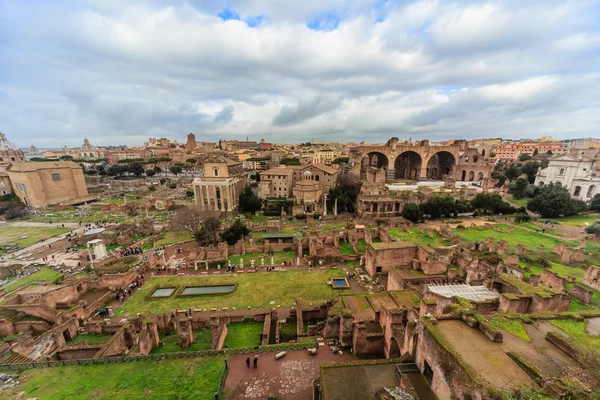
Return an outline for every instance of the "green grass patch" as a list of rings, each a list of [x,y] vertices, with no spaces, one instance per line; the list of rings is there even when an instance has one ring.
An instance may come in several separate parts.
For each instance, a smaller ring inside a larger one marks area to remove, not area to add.
[[[359,239],[357,243],[357,248],[360,253],[364,254],[366,250],[367,246],[367,244],[365,240],[363,239]]]
[[[162,237],[154,243],[154,248],[157,248],[174,244],[194,240],[190,232],[185,230],[179,231],[169,231],[161,235]]]
[[[519,207],[527,207],[528,198],[524,198],[518,199],[514,198],[514,196],[510,195],[506,195],[504,198],[505,200],[514,204],[518,206]]]
[[[551,252],[554,245],[564,242],[561,240],[541,233],[529,231],[515,226],[504,224],[496,224],[495,227],[503,230],[501,232],[481,226],[476,228],[462,229],[456,229],[452,232],[457,234],[464,240],[471,242],[482,242],[490,237],[496,240],[505,240],[508,244],[510,248],[514,248],[520,244],[531,250],[547,253]],[[543,249],[538,248],[540,245],[544,245]],[[513,227],[513,233],[508,232]]]
[[[6,244],[16,245],[20,247],[27,247],[40,242],[41,239],[47,239],[70,232],[70,228],[44,227],[33,227],[11,226],[7,226],[5,227],[0,227],[0,245],[8,245]]]
[[[346,229],[347,223],[348,222],[326,222],[325,224],[320,227],[320,231],[326,233],[326,232],[337,231]]]
[[[209,350],[212,343],[212,333],[210,329],[205,329],[201,330],[197,330],[193,331],[193,343],[185,351],[178,343],[178,336],[177,331],[173,331],[165,333],[159,333],[159,340],[163,343],[161,346],[153,348],[150,354],[160,354],[177,352]]]
[[[527,342],[531,342],[531,341],[520,320],[511,320],[503,318],[494,318],[489,320],[493,325],[509,333],[514,336],[519,338]]]
[[[574,341],[577,346],[596,351],[600,348],[600,336],[589,335],[586,331],[586,321],[579,322],[569,319],[563,320],[550,320],[549,322],[570,336]]]
[[[325,283],[332,278],[341,278],[345,276],[344,272],[338,269],[314,270],[250,273],[222,276],[193,276],[188,277],[168,276],[161,276],[150,278],[146,284],[121,306],[115,311],[115,315],[133,315],[139,312],[149,311],[156,313],[191,307],[195,309],[207,309],[225,307],[241,309],[245,309],[249,306],[253,308],[272,308],[278,305],[282,307],[292,307],[295,299],[315,304],[319,304],[342,294],[350,293],[350,289],[333,289]],[[173,297],[157,300],[145,300],[156,287],[216,285],[221,284],[234,284],[238,285],[236,290],[229,294],[192,297]],[[269,303],[274,300],[274,304]]]
[[[280,325],[280,342],[282,343],[291,341],[297,339],[297,327],[296,323],[285,323]]]
[[[354,255],[356,254],[351,244],[347,242],[341,241],[339,243],[339,248],[340,252],[344,255]]]
[[[62,276],[59,272],[52,270],[48,268],[42,268],[42,269],[30,275],[13,280],[3,287],[7,292],[11,292],[18,289],[27,284],[34,281],[53,282]]]
[[[391,238],[396,240],[413,242],[425,246],[443,246],[447,244],[446,240],[436,231],[432,231],[432,235],[430,236],[426,234],[420,232],[419,228],[413,228],[409,228],[406,232],[399,228],[392,228],[388,230],[388,232]]]
[[[224,348],[229,348],[250,347],[259,346],[262,344],[261,335],[263,328],[263,322],[240,322],[238,323],[232,323],[227,326],[227,336],[224,344]]]
[[[35,397],[40,400],[55,399],[84,399],[111,400],[116,398],[139,399],[189,399],[210,400],[214,399],[214,393],[219,390],[220,377],[224,370],[223,357],[202,357],[204,358],[174,359],[158,361],[145,361],[116,364],[77,365],[61,367],[27,370],[22,373],[19,378],[20,383],[15,392],[25,391],[28,397]]]
[[[78,334],[73,340],[68,342],[69,345],[77,344],[85,341],[87,345],[101,345],[106,343],[112,336],[110,335],[102,335],[82,334]]]
[[[552,222],[556,222],[563,226],[580,227],[586,227],[585,223],[587,222],[590,226],[596,221],[600,220],[600,215],[588,213],[589,214],[583,214],[561,218],[557,218],[551,219]],[[545,219],[541,218],[539,222],[545,222]]]

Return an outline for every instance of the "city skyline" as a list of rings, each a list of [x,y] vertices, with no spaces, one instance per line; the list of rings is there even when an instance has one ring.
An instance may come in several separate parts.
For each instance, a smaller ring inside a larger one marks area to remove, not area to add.
[[[165,137],[182,141],[188,132],[195,132],[200,140],[260,138],[279,143],[301,142],[313,137],[323,141],[383,142],[393,135],[403,139],[440,141],[455,138],[501,137],[509,139],[551,136],[555,138],[598,137],[599,48],[600,42],[594,15],[598,15],[599,1],[490,2],[382,1],[287,2],[285,6],[261,1],[193,1],[111,2],[91,0],[74,3],[68,1],[48,3],[6,1],[0,4],[0,72],[0,130],[21,148],[33,144],[41,148],[79,145],[85,136],[99,146],[121,143],[140,146],[148,137]]]

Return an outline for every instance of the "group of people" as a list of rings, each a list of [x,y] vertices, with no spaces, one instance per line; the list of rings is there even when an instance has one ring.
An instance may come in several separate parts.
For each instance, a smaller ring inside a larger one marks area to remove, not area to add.
[[[258,359],[259,355],[257,353],[254,357],[253,362],[253,369],[257,369],[258,367]],[[247,357],[246,361],[246,365],[249,370],[250,367],[250,362],[251,364],[250,357]]]
[[[107,317],[111,317],[114,315],[113,312],[112,307],[108,306],[110,307],[103,307],[99,309],[99,315],[103,318]]]
[[[193,317],[193,311],[191,307],[184,311],[185,318],[186,317]],[[175,311],[171,313],[171,318],[178,318],[180,313],[178,309],[175,309]]]
[[[120,251],[121,256],[128,256],[136,254],[141,254],[143,253],[143,249],[141,247],[137,246],[132,246]]]

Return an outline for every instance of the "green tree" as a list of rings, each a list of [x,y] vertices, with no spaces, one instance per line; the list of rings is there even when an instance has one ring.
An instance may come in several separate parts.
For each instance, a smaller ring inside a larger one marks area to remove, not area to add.
[[[242,238],[250,233],[250,230],[243,224],[238,217],[229,228],[225,230],[221,233],[221,239],[226,242],[230,245],[234,245]]]
[[[533,153],[533,156],[535,156],[539,154],[539,150],[536,148]]]
[[[145,172],[148,177],[151,177],[155,175],[156,173],[157,172],[153,169],[147,169]]]
[[[283,165],[301,165],[300,162],[301,161],[297,158],[283,158],[280,160],[280,164]]]
[[[528,154],[520,154],[518,158],[518,160],[523,162],[524,161],[532,160],[531,159],[532,157]]]
[[[577,207],[567,189],[561,186],[551,183],[542,187],[532,200],[528,201],[528,209],[533,212],[540,214],[543,218],[552,218],[577,214]]]
[[[498,179],[499,181],[497,185],[495,186],[500,187],[505,183],[507,179],[506,175],[500,172],[496,171],[495,171],[491,173],[491,177],[494,179]]]
[[[128,166],[128,172],[138,177],[142,175],[144,172],[144,168],[142,164],[140,163],[133,163]]]
[[[494,214],[509,214],[514,213],[518,210],[507,203],[503,201],[501,197],[497,194],[483,193],[478,193],[471,201],[471,206],[476,210],[480,210],[482,213],[487,214],[493,213]]]
[[[525,192],[529,185],[529,181],[527,179],[522,178],[515,180],[514,184],[514,186],[512,182],[511,185],[510,191],[516,199],[521,199],[525,196]]]
[[[239,208],[241,212],[251,213],[255,213],[256,211],[260,211],[262,207],[262,203],[260,199],[252,192],[250,186],[246,186],[242,192],[239,197]]]
[[[170,167],[169,170],[172,174],[176,175],[176,176],[183,171],[183,168],[181,166],[177,165],[174,165]]]
[[[451,196],[447,195],[435,195],[427,202],[421,204],[420,206],[423,214],[428,215],[433,219],[438,219],[444,217],[449,217],[456,214],[455,201]]]
[[[592,211],[600,212],[600,193],[598,194],[597,194],[593,197],[589,206],[589,209]]]
[[[535,177],[540,167],[540,163],[539,163],[535,161],[531,161],[533,162],[528,162],[523,165],[520,170],[520,174],[526,174],[527,178],[530,183],[534,183],[535,179]]]
[[[405,204],[402,210],[402,217],[414,223],[416,223],[421,220],[423,216],[423,212],[419,206],[419,205],[411,203],[407,204]]]
[[[589,234],[595,234],[596,236],[600,236],[600,221],[596,221],[593,225],[590,226],[585,229],[585,232]]]
[[[511,181],[515,179],[520,175],[520,171],[519,170],[516,166],[512,165],[510,167],[506,169],[505,174],[509,181]]]

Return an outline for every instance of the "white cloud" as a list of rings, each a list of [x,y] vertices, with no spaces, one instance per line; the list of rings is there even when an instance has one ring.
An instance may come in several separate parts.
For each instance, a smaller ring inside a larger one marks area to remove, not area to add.
[[[322,139],[386,141],[392,135],[415,139],[482,136],[531,137],[550,131],[556,136],[598,136],[598,108],[600,36],[594,16],[600,8],[598,0],[565,1],[435,1],[387,2],[356,0],[271,2],[266,0],[202,1],[66,1],[35,3],[5,0],[0,6],[0,130],[23,147],[31,142],[42,147],[79,143],[85,135],[97,144],[142,143],[148,135],[159,134],[182,140],[188,132],[196,132],[201,139],[214,140],[226,136],[264,138],[275,141],[303,141],[314,136]],[[329,16],[340,18],[336,29],[326,32],[309,29],[307,22]],[[215,15],[227,6],[243,19],[224,21]],[[263,16],[267,22],[249,28],[247,19]]]

